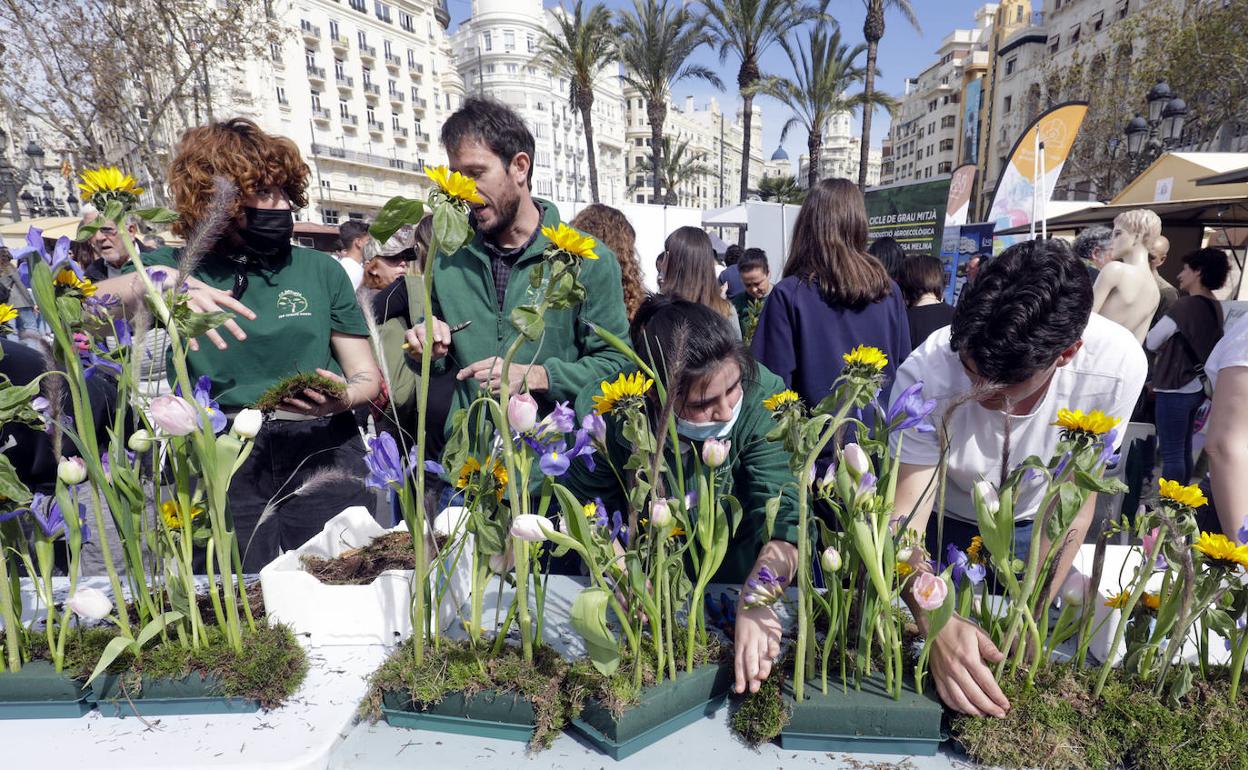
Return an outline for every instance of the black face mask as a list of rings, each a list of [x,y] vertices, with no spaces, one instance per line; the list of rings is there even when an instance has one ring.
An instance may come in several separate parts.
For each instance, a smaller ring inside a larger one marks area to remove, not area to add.
[[[245,207],[246,227],[239,234],[244,243],[244,251],[248,256],[256,258],[261,261],[270,261],[290,254],[294,225],[293,212],[287,209],[261,209]]]

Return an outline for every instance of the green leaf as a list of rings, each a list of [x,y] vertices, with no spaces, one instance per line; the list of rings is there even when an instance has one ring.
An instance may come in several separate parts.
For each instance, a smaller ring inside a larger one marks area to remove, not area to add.
[[[418,200],[397,196],[388,200],[377,215],[370,229],[370,233],[380,244],[384,244],[403,226],[409,224],[415,225],[420,222],[424,215],[425,202]]]
[[[478,522],[474,533],[482,553],[489,555],[503,554],[507,535],[506,529],[501,521],[483,517],[477,517]]]
[[[153,618],[140,632],[135,640],[136,648],[140,650],[158,634],[170,623],[178,622],[184,616],[181,612],[175,610],[173,611],[167,611]]]
[[[175,314],[175,324],[180,334],[186,339],[200,336],[211,330],[215,329],[233,317],[232,313],[220,311],[201,313],[191,312],[186,314],[180,313]]]
[[[123,636],[119,636],[112,639],[105,648],[99,660],[85,684],[90,684],[98,675],[102,673],[124,652],[131,648],[132,641]]]
[[[611,676],[619,668],[620,658],[618,643],[606,623],[606,611],[611,595],[601,587],[590,587],[582,591],[573,602],[570,615],[572,625],[585,642],[587,651],[594,666],[603,676]]]
[[[179,219],[179,215],[174,211],[161,207],[142,209],[132,212],[134,216],[153,224],[165,224],[174,222]]]
[[[782,499],[782,495],[778,495],[769,499],[766,504],[764,526],[765,540],[771,540],[773,537],[774,526]]]
[[[20,479],[15,468],[6,454],[0,453],[0,498],[24,505],[31,501],[32,493]]]
[[[452,253],[462,247],[471,237],[471,230],[466,215],[453,205],[447,204],[435,206],[433,210],[433,231],[438,250],[446,254]]]
[[[513,326],[527,339],[535,341],[541,337],[544,331],[545,320],[536,307],[526,305],[514,308],[510,316]]]

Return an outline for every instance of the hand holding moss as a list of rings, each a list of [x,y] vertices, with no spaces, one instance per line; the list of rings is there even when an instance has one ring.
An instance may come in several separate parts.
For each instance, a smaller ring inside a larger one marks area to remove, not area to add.
[[[254,404],[254,408],[267,414],[280,409],[316,416],[324,416],[338,413],[352,407],[347,382],[343,377],[327,370],[318,368],[315,373],[299,373],[280,381],[269,388]]]

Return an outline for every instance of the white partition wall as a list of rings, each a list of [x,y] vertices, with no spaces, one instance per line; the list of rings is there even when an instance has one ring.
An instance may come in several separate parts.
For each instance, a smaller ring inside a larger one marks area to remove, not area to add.
[[[614,207],[625,213],[636,233],[636,246],[642,270],[643,283],[648,290],[654,292],[658,290],[655,262],[662,250],[666,236],[679,227],[688,226],[702,227],[702,213],[700,209],[646,204],[624,203]],[[575,217],[576,213],[591,204],[585,202],[555,202],[564,221],[569,221]]]

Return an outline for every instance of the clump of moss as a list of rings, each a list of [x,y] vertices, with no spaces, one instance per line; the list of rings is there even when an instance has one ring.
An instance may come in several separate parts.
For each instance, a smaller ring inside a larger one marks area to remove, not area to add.
[[[777,738],[789,722],[791,714],[791,704],[783,695],[782,688],[792,659],[788,657],[773,668],[772,674],[762,684],[756,693],[748,693],[741,697],[735,709],[730,716],[730,727],[747,745],[754,747]]]
[[[1165,697],[1154,695],[1152,683],[1123,678],[1115,670],[1099,698],[1092,696],[1097,670],[1053,665],[1040,672],[1029,690],[1020,676],[1000,683],[1013,708],[1004,719],[953,717],[952,732],[969,756],[981,764],[998,766],[1090,770],[1119,766],[1133,770],[1241,770],[1248,767],[1248,725],[1241,719],[1248,697],[1233,707],[1229,702],[1225,678],[1217,674],[1206,680],[1198,680],[1178,704],[1167,703]]]
[[[537,750],[548,747],[565,727],[571,715],[571,704],[562,687],[569,664],[547,646],[536,648],[532,663],[525,662],[519,649],[512,646],[505,647],[500,655],[494,656],[487,645],[474,648],[470,642],[445,642],[438,648],[426,648],[423,663],[416,664],[414,641],[408,638],[370,678],[370,689],[361,707],[363,714],[375,719],[380,717],[383,696],[387,692],[403,694],[408,704],[422,710],[440,702],[450,693],[461,692],[469,696],[488,690],[519,694],[533,706],[535,717],[535,729],[530,749]]]
[[[133,698],[141,695],[143,678],[179,679],[194,674],[213,679],[216,694],[258,701],[264,709],[278,707],[297,690],[306,675],[307,663],[306,655],[287,626],[260,623],[254,631],[244,631],[241,652],[235,653],[218,627],[207,627],[207,643],[197,649],[187,649],[175,637],[146,647],[139,659],[125,651],[106,670],[124,677],[125,689]],[[66,641],[65,671],[83,679],[90,675],[108,643],[118,635],[115,628],[93,628],[80,631]]]
[[[601,674],[587,658],[574,661],[570,666],[564,688],[577,713],[587,700],[597,701],[618,719],[628,708],[639,703],[643,690],[655,685],[662,679],[671,676],[666,659],[661,677],[657,667],[657,658],[652,641],[647,638],[643,644],[640,664],[642,668],[641,687],[636,685],[634,656],[623,641],[620,648],[621,663],[617,671],[608,677]],[[729,661],[729,647],[714,634],[709,634],[705,644],[695,640],[693,660],[694,668]],[[685,671],[686,657],[686,627],[678,623],[672,631],[677,674]]]
[[[346,393],[346,387],[343,383],[313,372],[300,372],[283,379],[273,385],[264,392],[254,404],[254,408],[268,414],[278,409],[287,398],[301,396],[305,390],[311,390],[331,398],[341,398]]]

